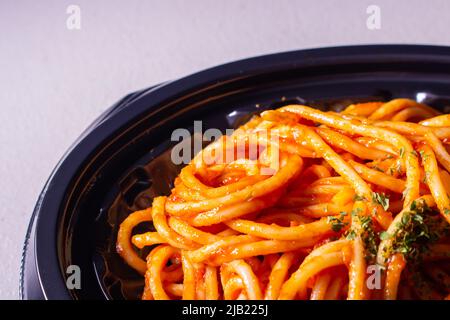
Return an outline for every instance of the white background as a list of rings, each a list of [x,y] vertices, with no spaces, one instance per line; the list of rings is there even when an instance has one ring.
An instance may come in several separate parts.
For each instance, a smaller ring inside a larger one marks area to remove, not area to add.
[[[259,0],[187,1],[79,1],[34,1],[0,0],[0,264],[0,298],[18,299],[20,254],[29,218],[39,193],[51,171],[64,152],[77,137],[100,113],[127,93],[222,63],[251,56],[289,50],[336,45],[382,43],[450,44],[450,0],[413,1],[409,0],[351,0],[263,1]],[[66,9],[71,3],[81,7],[81,30],[68,30],[66,26]],[[371,3],[381,7],[381,30],[369,30],[366,26],[366,9]]]

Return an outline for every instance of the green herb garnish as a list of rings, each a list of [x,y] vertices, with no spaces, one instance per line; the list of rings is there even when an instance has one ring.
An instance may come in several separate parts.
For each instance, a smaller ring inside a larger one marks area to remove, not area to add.
[[[379,167],[375,165],[376,166],[374,166],[371,168],[377,171],[385,173],[384,172],[384,170]]]
[[[348,231],[346,235],[346,239],[351,240],[355,239],[356,237],[356,231],[351,229],[351,230]]]
[[[355,195],[353,198],[353,201],[364,201],[367,199],[363,196],[359,195]]]
[[[432,209],[428,207],[427,203],[422,200],[418,201],[416,200],[411,203],[409,210],[404,212],[401,220],[397,224],[395,233],[389,236],[393,241],[391,250],[393,252],[402,253],[406,259],[413,261],[418,261],[420,258],[422,253],[427,252],[429,244],[435,242],[445,234],[448,232],[448,226],[442,227],[438,215],[434,214]]]
[[[390,238],[392,236],[388,233],[389,232],[383,231],[379,234],[380,239],[382,240],[386,240]]]
[[[373,226],[373,222],[371,216],[363,216],[359,215],[361,210],[352,210],[353,219],[358,219],[359,221],[360,228],[355,229],[353,228],[349,229],[346,233],[346,238],[350,240],[354,239],[359,235],[363,242],[365,250],[365,258],[367,262],[374,262],[377,254],[378,241]]]
[[[378,204],[382,206],[385,211],[387,211],[389,207],[389,197],[382,193],[373,192],[372,195],[372,201],[374,204]]]
[[[340,232],[342,229],[343,228],[348,225],[348,222],[346,222],[345,223],[344,218],[347,214],[346,212],[341,212],[339,217],[332,216],[328,216],[327,218],[327,222],[332,225],[331,226],[332,231],[336,232]]]

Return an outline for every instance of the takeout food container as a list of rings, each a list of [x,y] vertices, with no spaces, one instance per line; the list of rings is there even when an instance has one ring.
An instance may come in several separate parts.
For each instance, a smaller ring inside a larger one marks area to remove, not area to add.
[[[141,276],[125,265],[114,249],[118,225],[131,211],[149,206],[154,195],[168,194],[180,167],[171,163],[168,151],[177,142],[171,141],[171,133],[178,128],[186,128],[192,132],[194,120],[202,120],[203,131],[209,128],[225,129],[238,126],[254,113],[292,103],[305,104],[323,109],[339,109],[353,101],[388,100],[392,98],[403,97],[419,100],[445,112],[450,104],[450,47],[399,45],[377,45],[325,48],[281,53],[248,59],[223,65],[128,95],[101,115],[80,137],[68,151],[52,173],[39,198],[31,219],[24,246],[21,271],[20,294],[22,299],[138,299],[143,283]],[[78,265],[80,272],[80,288],[67,289],[66,281],[73,272],[67,272],[70,265]]]

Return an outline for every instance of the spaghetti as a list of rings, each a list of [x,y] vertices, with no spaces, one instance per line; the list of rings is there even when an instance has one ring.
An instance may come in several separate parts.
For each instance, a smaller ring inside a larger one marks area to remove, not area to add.
[[[145,277],[144,299],[310,299],[314,300],[329,299],[448,299],[450,292],[450,238],[448,233],[450,218],[450,145],[450,116],[440,114],[428,106],[406,99],[396,99],[386,103],[376,102],[353,104],[341,112],[324,112],[303,105],[290,105],[255,116],[231,135],[222,137],[205,148],[181,171],[169,196],[155,197],[151,208],[131,214],[121,223],[117,239],[117,251],[127,264]],[[133,235],[133,229],[141,222],[153,222],[154,231]],[[138,252],[148,246],[152,250],[144,260]]]

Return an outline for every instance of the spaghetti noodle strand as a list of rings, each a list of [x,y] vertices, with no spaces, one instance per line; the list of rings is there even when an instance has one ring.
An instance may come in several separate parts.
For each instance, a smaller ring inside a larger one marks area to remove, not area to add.
[[[450,116],[441,114],[428,106],[408,99],[395,99],[387,102],[368,102],[352,104],[341,112],[325,111],[302,105],[289,105],[254,116],[230,135],[221,137],[204,148],[181,171],[168,195],[154,197],[151,208],[131,213],[118,227],[116,251],[129,266],[145,278],[142,299],[232,300],[251,299],[367,300],[372,299],[449,299],[450,203]]]

